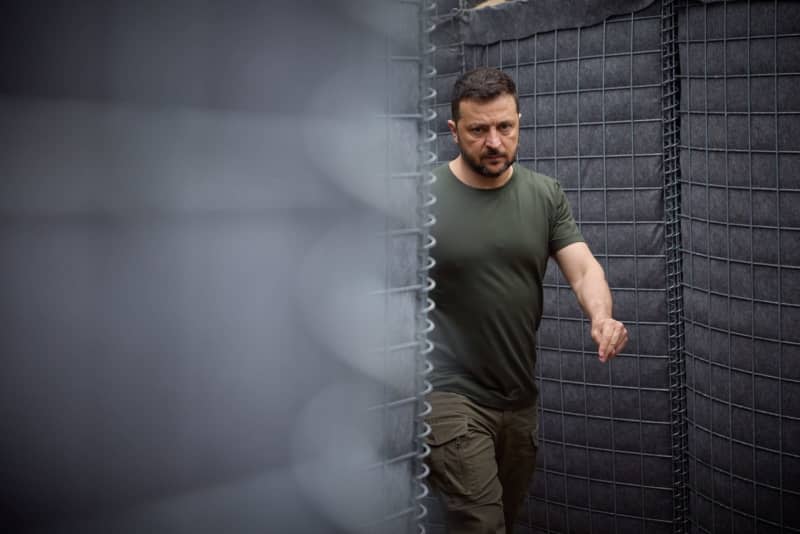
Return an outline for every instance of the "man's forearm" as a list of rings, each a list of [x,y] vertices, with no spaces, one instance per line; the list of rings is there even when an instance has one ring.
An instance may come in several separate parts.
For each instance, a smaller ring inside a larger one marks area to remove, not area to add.
[[[601,361],[605,362],[614,357],[625,347],[628,339],[628,332],[624,325],[612,316],[612,297],[602,267],[592,255],[587,246],[582,243],[574,243],[559,250],[555,255],[561,269],[571,286],[583,311],[591,320],[591,336],[598,346],[598,355]]]
[[[602,268],[599,263],[594,263],[583,275],[573,288],[579,303],[585,314],[589,317],[592,322],[612,317],[612,300],[611,293]]]

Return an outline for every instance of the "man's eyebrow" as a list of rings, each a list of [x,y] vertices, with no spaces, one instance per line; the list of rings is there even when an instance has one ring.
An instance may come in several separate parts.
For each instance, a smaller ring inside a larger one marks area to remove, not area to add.
[[[495,125],[513,124],[514,120],[511,118],[503,119],[495,122],[481,121],[465,121],[466,127],[470,128],[477,127],[487,127],[491,125]]]

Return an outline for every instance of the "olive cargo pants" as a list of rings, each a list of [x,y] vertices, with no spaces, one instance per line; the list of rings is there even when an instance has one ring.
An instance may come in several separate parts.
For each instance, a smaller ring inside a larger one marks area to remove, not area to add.
[[[481,406],[458,394],[434,391],[428,398],[433,408],[427,420],[432,430],[427,439],[431,449],[428,464],[431,470],[429,483],[439,495],[446,510],[446,517],[449,534],[510,534],[533,476],[538,442],[538,414],[536,406],[514,411],[502,411]]]

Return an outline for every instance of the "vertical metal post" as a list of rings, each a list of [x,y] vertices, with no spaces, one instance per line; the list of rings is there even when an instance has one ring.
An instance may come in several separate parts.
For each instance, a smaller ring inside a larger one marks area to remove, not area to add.
[[[688,474],[688,441],[686,419],[686,392],[685,388],[686,372],[684,355],[683,286],[680,213],[679,120],[678,41],[677,16],[673,0],[662,0],[662,79],[663,153],[662,160],[664,176],[665,229],[669,348],[669,363],[671,414],[671,446],[673,461],[673,533],[680,534],[688,532],[689,521],[688,508],[689,501]]]

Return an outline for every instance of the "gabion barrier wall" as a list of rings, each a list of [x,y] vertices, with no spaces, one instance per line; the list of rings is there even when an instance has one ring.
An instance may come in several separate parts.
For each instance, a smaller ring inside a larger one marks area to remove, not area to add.
[[[737,517],[747,531],[796,528],[797,465],[795,349],[797,248],[793,201],[796,194],[796,92],[788,88],[797,80],[797,7],[789,2],[680,3],[656,2],[635,12],[620,12],[598,24],[568,26],[492,43],[475,43],[482,14],[468,9],[474,2],[439,2],[437,40],[439,160],[446,161],[458,154],[446,128],[451,84],[463,70],[480,65],[501,67],[517,80],[522,116],[520,162],[557,179],[565,189],[588,243],[605,268],[615,299],[615,314],[629,326],[632,338],[626,352],[606,367],[597,363],[585,320],[556,266],[550,265],[545,290],[545,314],[539,334],[539,360],[542,448],[526,511],[519,517],[516,532],[683,532],[687,529],[724,533]],[[731,260],[731,236],[741,233],[763,257],[741,252]],[[668,176],[676,184],[683,174],[683,187],[666,190]],[[756,323],[770,329],[753,334]],[[749,487],[743,498],[734,488]],[[710,197],[718,211],[712,219]],[[490,9],[524,9],[517,5]],[[732,461],[746,457],[734,470]]]
[[[798,532],[800,525],[800,191],[800,4],[785,1],[710,3],[685,3],[679,8],[683,185],[681,219],[683,229],[686,300],[685,314],[692,532]]]

